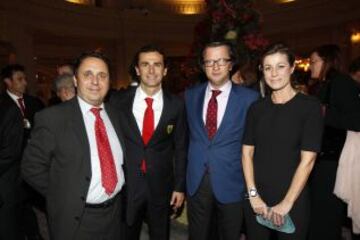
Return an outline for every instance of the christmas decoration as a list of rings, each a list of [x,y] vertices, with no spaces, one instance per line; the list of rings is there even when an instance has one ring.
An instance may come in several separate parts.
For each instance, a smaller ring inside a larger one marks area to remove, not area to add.
[[[254,8],[253,0],[205,0],[207,6],[205,15],[203,20],[196,25],[194,35],[194,42],[192,48],[192,54],[196,55],[196,50],[201,49],[206,42],[213,41],[218,41],[227,40],[233,43],[236,47],[242,64],[255,61],[261,51],[269,43],[262,35],[260,31],[261,16]]]

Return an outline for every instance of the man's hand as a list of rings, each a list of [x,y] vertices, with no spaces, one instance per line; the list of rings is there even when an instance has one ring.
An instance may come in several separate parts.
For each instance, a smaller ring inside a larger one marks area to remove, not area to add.
[[[174,191],[172,194],[170,205],[172,206],[174,211],[175,211],[179,208],[181,207],[184,202],[184,193],[182,192],[178,192]]]

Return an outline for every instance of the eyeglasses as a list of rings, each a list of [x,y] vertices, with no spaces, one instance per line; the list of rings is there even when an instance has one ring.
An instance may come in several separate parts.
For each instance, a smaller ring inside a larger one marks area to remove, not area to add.
[[[227,65],[227,63],[231,61],[231,59],[219,58],[221,59],[213,60],[204,60],[203,65],[206,67],[213,67],[216,63],[219,66],[223,66]]]

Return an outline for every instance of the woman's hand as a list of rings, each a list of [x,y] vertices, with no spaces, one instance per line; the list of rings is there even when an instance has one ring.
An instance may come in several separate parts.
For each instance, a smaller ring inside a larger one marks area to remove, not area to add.
[[[287,201],[283,200],[278,204],[270,208],[270,214],[268,215],[268,219],[270,219],[276,226],[280,226],[284,224],[284,216],[289,213],[293,205],[293,204]]]
[[[264,216],[265,217],[268,213],[268,208],[266,204],[261,198],[260,196],[255,196],[257,197],[253,197],[249,198],[250,203],[253,210],[255,214]]]

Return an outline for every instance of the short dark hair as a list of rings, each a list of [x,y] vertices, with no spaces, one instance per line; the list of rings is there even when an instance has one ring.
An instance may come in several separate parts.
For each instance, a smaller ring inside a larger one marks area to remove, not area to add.
[[[236,72],[237,68],[236,66],[239,64],[239,59],[235,46],[231,42],[227,41],[213,41],[206,43],[200,50],[198,54],[198,58],[197,62],[200,69],[203,70],[204,56],[205,49],[212,48],[223,46],[227,47],[229,52],[231,62],[233,66],[232,70],[230,72],[230,76],[231,76]]]
[[[168,66],[168,61],[166,56],[162,48],[157,45],[157,44],[152,43],[143,46],[136,52],[129,67],[128,72],[133,80],[137,82],[140,82],[136,72],[135,67],[138,66],[139,58],[140,54],[143,53],[156,52],[163,56],[164,66],[166,69]]]
[[[12,78],[12,77],[14,73],[19,71],[21,72],[25,72],[25,67],[23,65],[17,64],[9,64],[2,69],[1,74],[1,78],[3,81],[7,78]]]
[[[355,73],[359,71],[360,71],[360,57],[358,57],[352,61],[349,67],[349,72],[351,73]]]
[[[290,66],[294,66],[295,62],[295,55],[293,51],[284,43],[278,42],[280,43],[275,43],[268,46],[263,52],[260,59],[260,67],[264,66],[263,65],[263,62],[265,58],[266,57],[273,54],[278,53],[286,55],[288,62]]]
[[[83,61],[88,58],[97,58],[104,61],[108,69],[110,75],[110,62],[106,55],[104,53],[97,51],[88,51],[79,55],[75,60],[73,64],[74,72],[75,76],[77,75],[78,71],[79,68]]]

